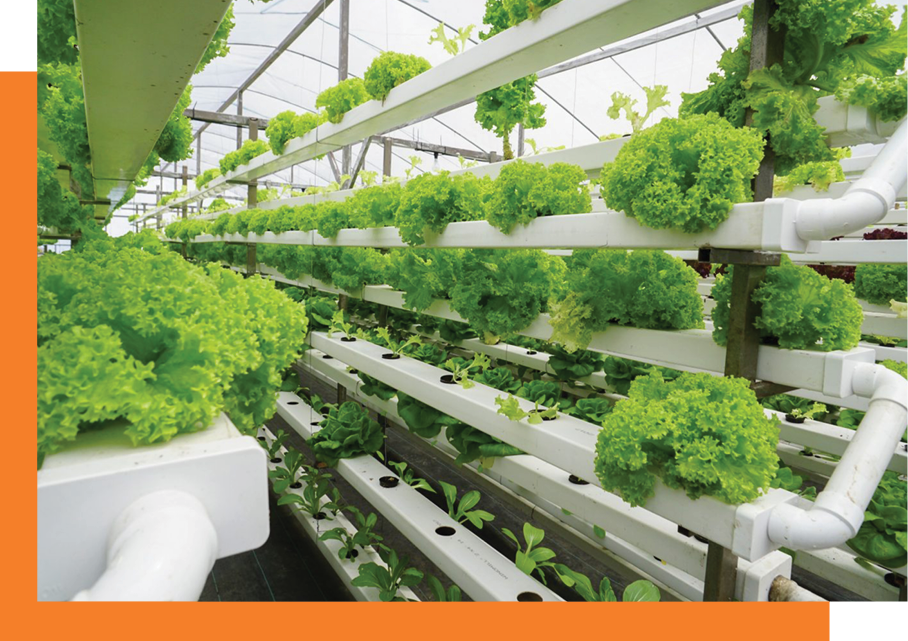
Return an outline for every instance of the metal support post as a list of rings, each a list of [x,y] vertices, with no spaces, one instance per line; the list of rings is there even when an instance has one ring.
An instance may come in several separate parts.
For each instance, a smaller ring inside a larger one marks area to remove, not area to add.
[[[182,168],[182,188],[186,189],[188,185],[188,166],[184,164]],[[187,205],[188,204],[184,203],[181,209],[181,217],[185,220],[188,216],[188,210]]]
[[[393,144],[390,139],[385,139],[383,142],[383,167],[382,172],[384,177],[390,177],[392,169],[392,158]]]
[[[517,156],[518,157],[522,157],[525,152],[525,130],[521,122],[518,125]]]
[[[237,115],[242,117],[243,113],[243,92],[239,92],[237,98]],[[240,149],[243,143],[242,134],[242,128],[238,127],[236,132],[237,142],[237,149]]]
[[[346,80],[348,76],[349,50],[350,0],[340,0],[339,39],[338,72],[338,82]],[[351,171],[352,154],[349,144],[342,149],[341,175],[349,175]]]
[[[196,176],[198,176],[202,173],[201,164],[202,149],[202,145],[201,132],[197,138],[196,147]]]
[[[252,275],[256,273],[257,269],[257,259],[256,252],[257,244],[247,244],[246,261],[246,271],[247,275]]]

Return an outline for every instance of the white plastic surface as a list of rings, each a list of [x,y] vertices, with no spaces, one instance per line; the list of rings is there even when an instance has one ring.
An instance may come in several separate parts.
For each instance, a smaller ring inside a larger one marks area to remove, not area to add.
[[[95,583],[107,567],[107,546],[113,524],[128,506],[138,499],[153,492],[175,490],[192,495],[203,505],[217,533],[219,558],[256,548],[263,544],[269,533],[266,454],[253,438],[240,435],[225,415],[221,415],[210,428],[199,432],[177,436],[168,443],[133,448],[121,429],[86,432],[69,447],[48,457],[38,475],[38,600],[66,600]]]

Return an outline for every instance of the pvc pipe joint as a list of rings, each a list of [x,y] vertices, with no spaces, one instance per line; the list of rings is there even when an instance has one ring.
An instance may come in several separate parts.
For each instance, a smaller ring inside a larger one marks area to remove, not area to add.
[[[108,543],[108,568],[92,587],[75,595],[73,601],[186,601],[197,600],[201,593],[206,579],[217,557],[218,547],[217,534],[204,506],[193,496],[182,491],[168,490],[148,494],[135,501],[124,510],[113,524]]]
[[[897,193],[905,183],[908,169],[908,121],[903,117],[893,135],[861,178],[855,182],[840,199],[827,198],[807,200],[800,203],[796,221],[797,234],[804,240],[824,240],[854,232],[880,221],[894,204]]]
[[[795,549],[824,549],[839,546],[856,535],[863,522],[864,513],[886,469],[908,421],[908,382],[898,374],[880,365],[863,363],[855,366],[852,385],[855,394],[871,398],[869,409],[826,486],[809,510],[789,503],[773,508],[768,525],[769,539],[777,544]]]

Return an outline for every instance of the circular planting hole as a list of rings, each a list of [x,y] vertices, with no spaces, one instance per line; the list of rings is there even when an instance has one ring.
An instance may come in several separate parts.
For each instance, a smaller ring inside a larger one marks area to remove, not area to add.
[[[298,489],[302,488],[302,484],[299,482],[295,482],[288,486],[292,489]]]
[[[329,360],[334,358],[331,355],[325,354],[320,357],[325,360]]]
[[[354,337],[346,337],[346,336],[339,339],[343,342],[355,342],[357,339]]]
[[[526,354],[529,355],[536,355],[538,352],[535,350],[527,350]]]
[[[345,558],[351,559],[355,559],[358,555],[359,554],[358,550],[354,549],[346,553]]]
[[[312,426],[320,426],[320,421],[313,421],[309,424]]]
[[[326,416],[330,413],[330,409],[326,408],[322,408],[322,409],[318,411],[323,415]]]
[[[452,536],[455,532],[455,528],[448,526],[441,526],[435,529],[435,533],[441,536]]]
[[[557,419],[557,416],[553,417],[554,416],[543,416],[541,417],[544,422],[553,421]],[[532,415],[535,414],[541,414],[542,412],[536,410],[532,410],[528,413]]]
[[[267,439],[263,436],[259,436],[256,438],[260,441],[264,441]]]
[[[270,459],[271,463],[277,464],[282,462],[282,458],[280,457],[275,457]]]
[[[352,369],[348,372],[352,375],[356,375],[360,372],[356,369]]]
[[[806,421],[805,417],[795,417],[790,414],[785,414],[785,421],[795,424],[802,424]]]
[[[575,485],[581,486],[586,485],[590,483],[580,478],[575,475],[571,474],[569,477],[569,482]]]
[[[395,360],[400,358],[399,354],[390,353],[386,353],[381,356],[383,359],[388,360]]]
[[[532,592],[522,592],[517,595],[517,602],[540,602],[544,599],[538,593]]]
[[[884,575],[884,581],[888,584],[900,588],[905,586],[906,582],[906,578],[891,572],[889,572]]]
[[[446,384],[455,384],[454,380],[453,375],[449,374],[445,374],[447,375],[442,375],[439,379],[441,383]]]
[[[392,488],[396,487],[399,483],[399,478],[392,476],[384,476],[379,479],[380,486],[384,488]]]
[[[297,405],[300,403],[297,401],[289,401],[288,400],[287,405]]]
[[[327,515],[323,512],[319,512],[312,517],[316,520],[323,520],[327,518]]]

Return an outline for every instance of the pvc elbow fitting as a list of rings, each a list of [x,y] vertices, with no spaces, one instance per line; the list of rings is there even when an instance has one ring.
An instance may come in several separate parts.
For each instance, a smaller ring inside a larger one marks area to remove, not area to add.
[[[186,601],[197,600],[204,586],[205,581],[217,557],[218,547],[217,533],[203,505],[194,497],[184,492],[170,490],[150,493],[135,501],[127,507],[114,523],[108,544],[108,568],[92,587],[75,595],[73,601]]]
[[[839,546],[856,534],[858,529],[835,514],[817,506],[813,506],[809,511],[790,504],[782,504],[773,509],[768,525],[769,537],[774,543],[797,550],[810,549],[825,549]]]

